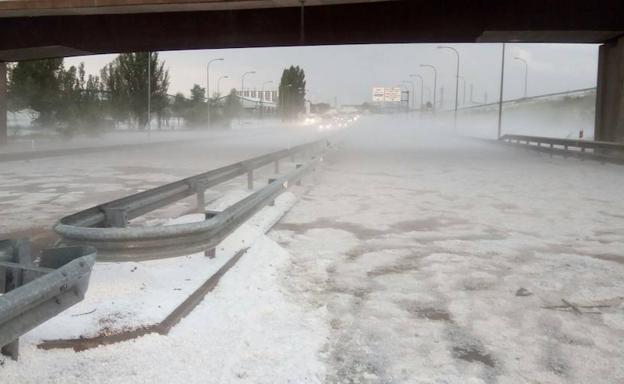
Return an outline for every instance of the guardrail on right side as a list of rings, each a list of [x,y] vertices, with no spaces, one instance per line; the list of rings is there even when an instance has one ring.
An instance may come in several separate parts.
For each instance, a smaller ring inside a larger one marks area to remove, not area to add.
[[[566,155],[571,155],[591,158],[602,161],[606,161],[620,163],[624,163],[624,143],[607,142],[603,141],[583,140],[555,138],[535,136],[506,134],[501,136],[500,140],[511,144],[521,145],[525,145],[537,150],[554,153],[560,153]]]

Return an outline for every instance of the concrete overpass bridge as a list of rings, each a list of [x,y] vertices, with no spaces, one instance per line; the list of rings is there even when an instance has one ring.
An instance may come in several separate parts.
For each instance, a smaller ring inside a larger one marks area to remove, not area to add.
[[[595,139],[605,141],[624,141],[624,2],[617,0],[584,1],[580,0],[555,1],[527,0],[517,2],[448,0],[444,1],[358,0],[62,0],[34,0],[28,1],[9,0],[0,2],[0,61],[5,62],[65,56],[141,51],[307,45],[385,43],[486,42],[563,43],[602,43],[599,55]],[[0,65],[0,138],[6,137],[5,104],[6,66]]]

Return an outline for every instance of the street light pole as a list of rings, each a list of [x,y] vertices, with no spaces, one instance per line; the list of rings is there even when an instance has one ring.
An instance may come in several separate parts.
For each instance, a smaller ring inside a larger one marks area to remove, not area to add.
[[[249,71],[244,73],[243,74],[241,80],[241,96],[245,97],[244,96],[244,91],[245,77],[248,75],[257,73],[254,71]]]
[[[524,63],[525,67],[525,71],[524,88],[524,98],[527,98],[527,93],[528,75],[528,64],[526,60],[522,58],[518,57],[514,57],[514,59],[520,61]]]
[[[411,84],[412,90],[412,91],[410,98],[412,110],[414,107],[414,99],[415,89],[415,85],[413,81],[404,80],[403,83],[407,84]],[[408,106],[409,108],[409,105]]]
[[[420,86],[421,84],[420,91],[420,110],[422,113],[423,107],[423,97],[424,81],[421,75],[417,74],[410,74],[410,77],[413,78],[418,78],[420,81]]]
[[[209,126],[210,124],[210,74],[209,72],[211,63],[217,61],[222,61],[225,59],[221,58],[217,58],[215,59],[209,60],[206,67],[206,92],[207,114],[207,122]]]
[[[424,89],[427,93],[427,99],[430,100],[431,100],[431,92],[430,88],[425,86]]]
[[[217,85],[217,95],[220,96],[220,83],[222,79],[226,79],[230,77],[226,75],[224,76],[222,76],[218,78]]]
[[[501,138],[502,124],[502,116],[503,100],[504,78],[505,56],[505,51],[506,45],[504,42],[502,45],[501,69],[500,85],[499,106],[498,117],[497,138],[499,139]]]
[[[459,79],[462,80],[462,90],[463,94],[462,99],[462,105],[465,105],[466,87],[466,82],[464,77],[463,76],[459,76]]]
[[[244,111],[244,91],[245,77],[248,75],[257,73],[254,71],[250,71],[243,73],[243,74],[241,78],[241,104],[243,107],[243,113]]]
[[[264,81],[261,88],[261,94],[259,98],[260,102],[260,108],[261,116],[263,116],[264,107],[263,106],[265,91],[265,85],[274,83],[272,82],[274,81]]]
[[[435,66],[427,64],[421,64],[420,67],[428,67],[433,69],[434,73],[434,82],[433,97],[433,101],[432,105],[433,111],[434,113],[436,111],[437,93],[437,70]]]
[[[458,93],[459,77],[460,57],[458,52],[455,48],[446,46],[439,46],[436,48],[441,49],[449,49],[456,53],[457,58],[456,73],[456,85],[455,100],[454,121],[454,128],[456,131],[457,125],[457,121],[458,99]]]
[[[147,123],[148,137],[152,136],[151,135],[151,51],[147,53],[148,62],[147,69],[147,94],[148,92],[147,99]]]

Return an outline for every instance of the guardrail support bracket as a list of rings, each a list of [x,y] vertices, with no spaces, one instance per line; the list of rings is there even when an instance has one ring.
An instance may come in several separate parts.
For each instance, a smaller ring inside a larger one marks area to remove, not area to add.
[[[253,190],[253,170],[249,170],[247,173],[247,182],[248,188],[249,190]]]
[[[268,184],[270,184],[276,181],[278,179],[274,178],[269,178],[268,180]],[[275,200],[271,200],[268,205],[271,206],[275,206]]]
[[[119,228],[123,228],[127,226],[128,222],[128,218],[126,208],[110,207],[109,208],[105,208],[106,224],[109,227]]]
[[[297,180],[296,184],[297,186],[301,186],[302,184],[302,182],[300,178],[299,180]],[[304,165],[302,164],[296,164],[296,167],[297,169],[302,167]]]

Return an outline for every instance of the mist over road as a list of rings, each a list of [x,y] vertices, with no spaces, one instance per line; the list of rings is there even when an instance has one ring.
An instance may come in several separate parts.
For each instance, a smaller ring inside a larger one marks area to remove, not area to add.
[[[314,176],[305,177],[299,200],[266,237],[260,238],[191,314],[176,325],[168,336],[151,335],[78,353],[62,350],[42,351],[25,341],[20,363],[7,361],[2,369],[9,381],[105,382],[238,383],[554,383],[619,382],[624,378],[624,219],[624,174],[619,165],[561,158],[483,140],[460,137],[430,118],[399,116],[365,116],[352,127],[338,133],[332,150]],[[272,130],[249,136],[172,145],[166,150],[147,149],[23,162],[1,171],[0,207],[6,214],[0,232],[49,225],[59,216],[139,190],[318,137],[317,131]],[[223,189],[245,188],[243,179],[224,184]]]
[[[564,383],[600,381],[619,382],[624,376],[620,362],[624,357],[624,254],[624,207],[621,198],[624,187],[624,174],[619,166],[540,155],[535,152],[472,139],[461,139],[428,120],[369,118],[359,129],[349,132],[318,178],[318,185],[293,208],[272,233],[272,237],[293,256],[285,284],[311,307],[326,306],[330,335],[323,351],[330,383],[448,382]],[[578,316],[562,300],[584,308]]]

